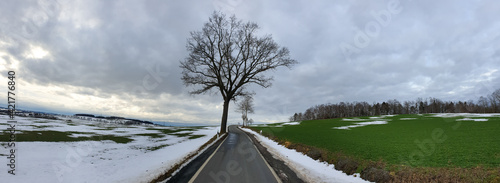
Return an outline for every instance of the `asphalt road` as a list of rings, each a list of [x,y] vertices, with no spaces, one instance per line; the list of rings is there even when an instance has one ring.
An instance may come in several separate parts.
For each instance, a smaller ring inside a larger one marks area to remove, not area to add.
[[[206,149],[206,150],[199,155],[193,160],[185,166],[178,171],[180,172],[178,172],[171,177],[170,177],[166,183],[173,183],[188,182],[194,175],[197,171],[204,163],[213,153],[225,139],[219,140]]]
[[[212,182],[219,183],[234,183],[245,182],[252,183],[281,182],[258,151],[246,134],[235,126],[229,126],[228,135],[226,138],[215,151],[196,172],[189,182],[198,183],[208,183]]]

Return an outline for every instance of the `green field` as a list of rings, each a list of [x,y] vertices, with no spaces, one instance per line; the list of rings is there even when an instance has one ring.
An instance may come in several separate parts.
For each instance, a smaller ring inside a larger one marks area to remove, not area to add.
[[[438,117],[432,114],[423,115],[406,115],[336,119],[304,121],[298,125],[274,124],[251,127],[257,131],[262,130],[262,134],[270,137],[274,137],[284,141],[311,146],[324,149],[330,152],[344,155],[363,161],[381,161],[389,165],[415,167],[440,167],[457,168],[488,167],[492,168],[500,166],[500,117],[494,116],[465,114],[461,116],[449,115],[445,117]],[[345,129],[335,129],[335,127],[347,126],[369,121],[386,121],[387,124],[370,125]]]

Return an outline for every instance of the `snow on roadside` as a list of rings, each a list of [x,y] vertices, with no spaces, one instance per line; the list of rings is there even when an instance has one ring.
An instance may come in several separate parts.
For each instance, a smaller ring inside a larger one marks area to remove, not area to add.
[[[197,152],[196,153],[196,154],[189,159],[188,159],[181,164],[168,178],[162,181],[164,183],[168,182],[168,181],[186,166],[191,163],[191,162],[197,158],[204,152],[209,148],[216,143],[222,138],[224,138],[224,135],[217,135],[217,138],[210,143],[208,144],[202,149]],[[189,154],[185,156],[186,157],[192,154],[192,153]]]
[[[360,127],[370,125],[376,125],[383,124],[387,124],[387,121],[373,121],[369,122],[364,122],[356,123],[353,125],[337,127],[332,128],[335,129],[344,129],[349,130],[351,128]]]
[[[202,137],[195,139],[183,141],[174,145],[165,147],[159,150],[154,151],[154,153],[149,152],[150,154],[146,156],[140,156],[137,161],[143,165],[146,171],[140,172],[137,171],[135,163],[127,163],[131,166],[127,169],[130,170],[129,178],[122,177],[122,179],[115,179],[119,182],[148,182],[151,180],[164,173],[164,171],[169,169],[177,163],[181,162],[188,155],[193,153],[198,150],[201,146],[210,140],[217,132],[220,127],[209,127],[192,132],[195,135],[206,135]],[[153,170],[149,172],[148,170]]]
[[[292,169],[299,174],[299,177],[304,178],[306,182],[340,182],[344,183],[349,182],[368,182],[358,177],[360,176],[358,173],[356,178],[352,175],[348,175],[340,171],[334,169],[334,165],[329,164],[315,160],[294,150],[286,148],[271,140],[249,129],[241,128],[245,131],[255,135],[257,140],[275,157],[280,159],[284,161],[286,165]]]

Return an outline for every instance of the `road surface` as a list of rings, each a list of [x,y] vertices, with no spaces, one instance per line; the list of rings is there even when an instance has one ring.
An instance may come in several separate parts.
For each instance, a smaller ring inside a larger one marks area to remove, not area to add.
[[[281,182],[274,172],[263,158],[246,134],[235,126],[229,126],[228,135],[226,139],[221,143],[215,151],[204,163],[191,178],[189,182],[196,183],[207,183],[211,182],[220,183],[235,183],[242,182],[257,183],[255,182],[264,183],[268,182],[270,183]]]

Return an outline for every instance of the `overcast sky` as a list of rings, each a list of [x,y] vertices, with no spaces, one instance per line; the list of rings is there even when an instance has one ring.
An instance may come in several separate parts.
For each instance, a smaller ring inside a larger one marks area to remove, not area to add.
[[[272,87],[265,89],[256,86],[248,87],[255,92],[255,113],[248,116],[256,121],[269,122],[284,121],[295,112],[301,112],[316,104],[360,101],[379,102],[396,99],[401,101],[432,97],[448,100],[476,100],[491,93],[500,86],[500,3],[496,1],[457,1],[453,0],[433,1],[389,0],[373,1],[289,1],[198,0],[180,1],[150,0],[146,1],[36,0],[29,1],[3,0],[0,4],[0,91],[4,95],[1,105],[6,106],[7,80],[7,71],[12,70],[16,72],[17,108],[34,109],[66,113],[86,113],[123,116],[158,121],[164,121],[219,124],[222,113],[222,98],[219,93],[192,96],[187,93],[193,88],[186,88],[182,83],[179,62],[187,56],[186,43],[190,31],[200,30],[213,11],[217,10],[245,21],[256,22],[261,28],[259,33],[270,34],[279,45],[289,48],[292,58],[300,62],[293,69],[282,68],[269,74],[275,76]],[[229,123],[241,121],[241,115],[234,112],[235,104],[231,102],[229,118]]]

